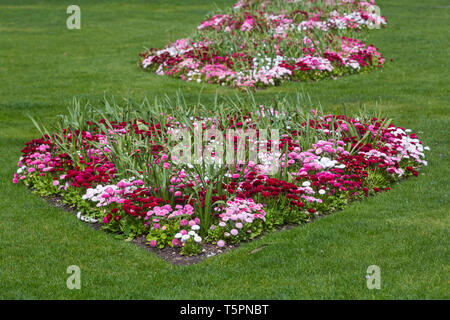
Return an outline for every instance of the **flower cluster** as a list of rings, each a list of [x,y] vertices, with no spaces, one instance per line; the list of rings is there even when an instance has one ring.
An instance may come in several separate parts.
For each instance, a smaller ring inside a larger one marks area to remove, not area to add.
[[[218,223],[211,225],[209,234],[211,239],[220,243],[225,240],[231,243],[236,243],[253,238],[261,232],[263,227],[263,223],[266,221],[265,216],[266,214],[263,208],[263,204],[256,204],[251,197],[246,199],[237,197],[235,199],[227,201],[225,206],[220,214],[218,214]]]
[[[333,114],[325,115],[315,111],[300,117],[300,112],[295,113],[259,106],[242,115],[213,115],[182,118],[160,113],[149,118],[90,121],[80,130],[63,129],[52,136],[47,135],[27,143],[13,178],[14,183],[22,182],[43,196],[58,195],[67,204],[77,208],[82,221],[102,223],[104,229],[121,234],[128,238],[145,237],[150,246],[160,248],[167,246],[179,248],[182,254],[195,254],[201,252],[203,243],[215,243],[220,247],[250,240],[275,227],[291,223],[301,223],[343,208],[352,201],[389,189],[392,183],[409,176],[417,176],[421,166],[427,165],[424,152],[428,150],[411,130],[395,126],[388,120],[367,116],[356,118]],[[238,153],[238,139],[244,139],[247,145],[254,145],[260,162],[245,161],[225,162],[210,148],[220,140],[217,133],[203,147],[205,162],[179,162],[181,154],[174,151],[170,134],[179,131],[194,134],[213,127],[227,132],[226,139],[234,141],[232,153]],[[281,132],[278,142],[261,136],[265,127],[277,127]],[[73,152],[66,146],[77,146]],[[238,128],[243,132],[242,136],[237,130],[225,131]],[[253,138],[250,130],[256,130]]]
[[[375,1],[340,0],[334,1],[321,0],[293,1],[246,0],[238,2],[232,9],[215,15],[204,21],[198,26],[196,34],[190,38],[176,40],[162,49],[152,48],[140,54],[140,64],[143,69],[155,72],[159,75],[170,75],[186,81],[204,82],[235,87],[263,87],[276,85],[287,80],[303,81],[337,77],[376,68],[381,68],[385,62],[384,58],[373,45],[367,45],[360,39],[366,30],[384,27],[387,20],[376,12]]]

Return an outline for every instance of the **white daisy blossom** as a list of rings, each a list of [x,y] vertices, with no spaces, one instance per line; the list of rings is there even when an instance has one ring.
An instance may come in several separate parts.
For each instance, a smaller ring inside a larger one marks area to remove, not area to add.
[[[333,168],[337,163],[337,161],[335,160],[331,160],[330,158],[326,157],[321,157],[321,158],[318,163],[320,165],[325,169],[329,168]]]
[[[87,217],[81,214],[83,213],[79,212],[81,211],[77,212],[77,218],[82,221],[88,223],[97,223],[98,221],[98,220],[93,218]]]

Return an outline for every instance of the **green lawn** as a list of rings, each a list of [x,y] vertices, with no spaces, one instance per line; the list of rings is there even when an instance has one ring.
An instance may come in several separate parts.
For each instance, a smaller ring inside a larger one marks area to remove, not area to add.
[[[234,251],[191,266],[174,266],[133,245],[91,228],[65,212],[50,205],[21,186],[13,185],[11,181],[23,144],[38,135],[26,113],[51,123],[76,95],[95,103],[101,101],[105,93],[120,99],[129,95],[135,99],[174,94],[179,88],[193,104],[202,88],[204,99],[212,99],[216,91],[226,95],[233,95],[235,90],[208,85],[204,86],[143,72],[136,66],[137,54],[145,47],[161,47],[168,41],[189,35],[207,13],[216,7],[209,0],[145,1],[130,0],[114,1],[75,1],[81,8],[81,30],[67,30],[66,25],[66,8],[72,1],[4,1],[0,5],[0,298],[27,299],[133,298],[138,299],[387,299],[449,299],[449,293],[449,151],[450,145],[449,39],[450,7],[447,0],[378,0],[381,11],[388,19],[388,29],[372,31],[370,40],[392,61],[380,72],[315,83],[293,83],[256,92],[257,98],[269,104],[277,94],[295,95],[297,91],[305,91],[331,111],[356,110],[363,104],[370,109],[383,111],[393,118],[395,124],[413,129],[432,150],[428,154],[429,165],[419,176],[393,186],[390,191],[354,204],[345,210],[308,225],[282,232],[267,235]],[[376,264],[381,268],[382,290],[367,290],[365,277],[367,266]],[[68,290],[66,268],[70,265],[81,266],[82,290]],[[269,245],[253,255],[248,253],[264,244]],[[234,1],[218,1],[219,6],[231,5]]]

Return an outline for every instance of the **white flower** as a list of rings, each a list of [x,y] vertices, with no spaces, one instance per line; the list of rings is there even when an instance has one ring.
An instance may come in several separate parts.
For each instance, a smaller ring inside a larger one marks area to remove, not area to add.
[[[196,235],[195,231],[192,231],[192,230],[188,232],[189,235],[194,236]]]
[[[200,229],[200,226],[198,225],[193,225],[191,228],[191,229],[196,231]]]
[[[354,69],[360,70],[358,69],[360,69],[360,65],[357,61],[353,60],[350,60],[347,64]]]
[[[332,160],[327,157],[322,157],[319,162],[320,165],[324,168],[331,168],[335,166],[337,162],[336,160]]]
[[[322,195],[326,193],[327,192],[323,189],[320,189],[319,191],[320,192],[318,193]]]
[[[302,186],[304,187],[308,187],[312,184],[308,181],[306,181],[302,183]]]
[[[200,243],[202,240],[202,238],[200,236],[196,236],[195,238],[194,236],[194,240],[196,243]]]
[[[175,236],[176,239],[182,238],[182,234],[181,233],[177,233]]]
[[[182,241],[185,242],[188,240],[189,240],[190,236],[189,234],[185,234],[187,235],[183,235],[181,238]]]

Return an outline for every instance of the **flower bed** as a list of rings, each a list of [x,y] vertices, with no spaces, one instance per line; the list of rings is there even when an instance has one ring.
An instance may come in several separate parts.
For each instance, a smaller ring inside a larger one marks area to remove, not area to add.
[[[408,176],[417,176],[421,166],[426,165],[422,143],[410,130],[395,126],[389,120],[362,113],[354,118],[341,115],[324,114],[319,110],[304,110],[287,102],[280,101],[275,109],[244,101],[226,101],[214,106],[213,111],[201,105],[190,108],[165,103],[154,106],[124,107],[108,104],[105,109],[75,106],[52,133],[39,127],[43,136],[27,143],[13,179],[14,183],[22,182],[42,196],[59,196],[66,205],[77,208],[79,218],[85,222],[101,223],[104,230],[120,234],[129,239],[145,237],[148,245],[155,248],[174,247],[183,255],[199,254],[205,244],[221,247],[250,240],[277,227],[289,224],[301,224],[343,208],[351,202],[388,189],[392,183]]]
[[[386,60],[374,45],[366,45],[363,40],[365,31],[387,25],[385,18],[376,13],[375,1],[337,0],[280,1],[256,0],[239,0],[232,9],[212,16],[200,24],[196,33],[189,39],[180,39],[160,50],[152,48],[141,54],[140,65],[143,69],[162,75],[170,75],[186,81],[204,82],[235,87],[263,87],[277,85],[284,81],[301,81],[334,78],[349,74],[360,73],[382,67]]]

